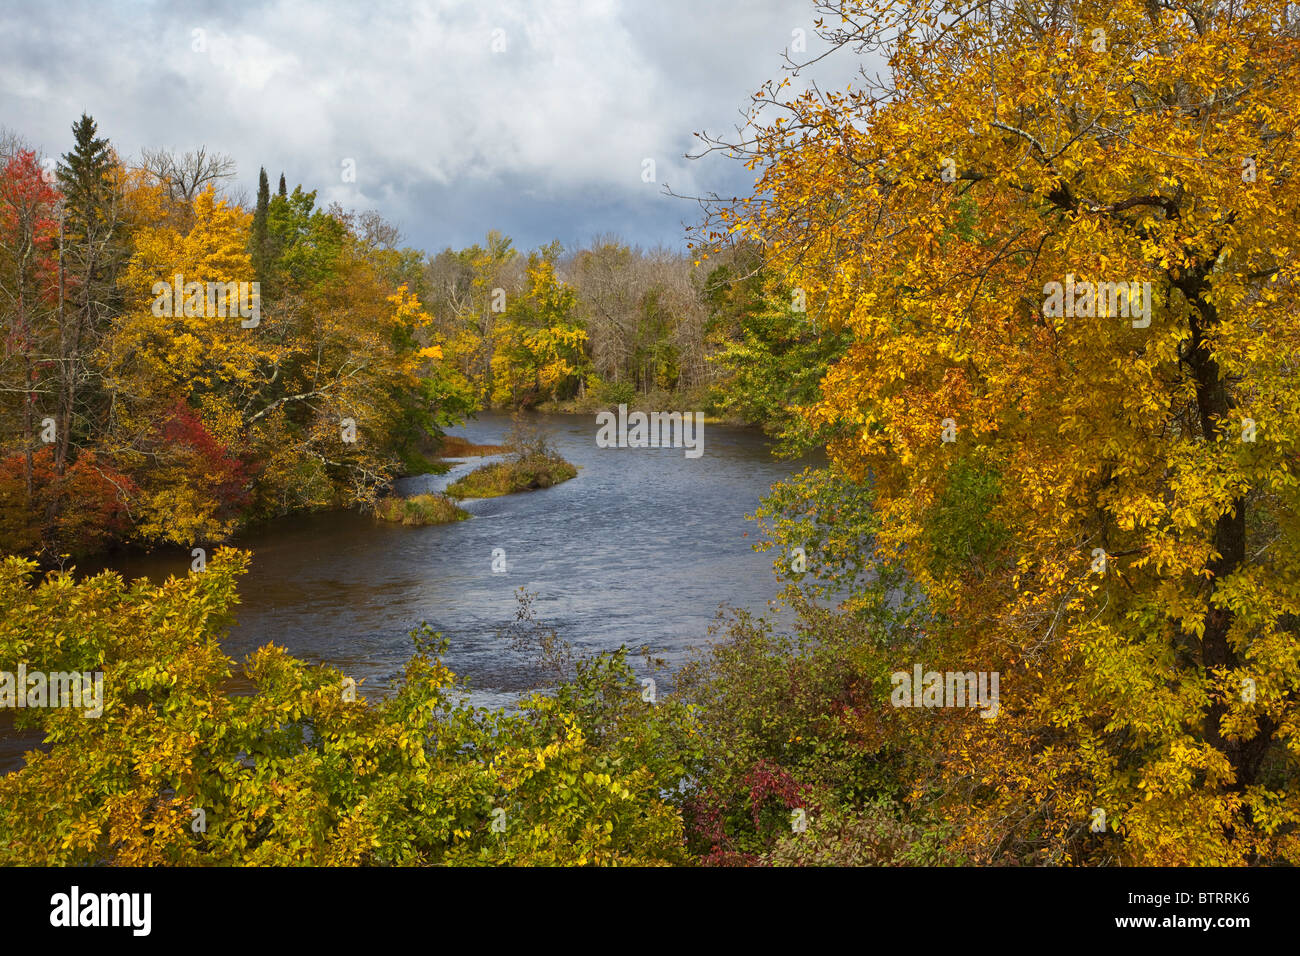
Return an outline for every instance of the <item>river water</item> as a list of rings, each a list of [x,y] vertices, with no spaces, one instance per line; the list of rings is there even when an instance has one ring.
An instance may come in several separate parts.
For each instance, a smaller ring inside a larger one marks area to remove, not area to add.
[[[464,503],[472,519],[445,525],[409,529],[349,511],[291,517],[271,522],[234,542],[254,552],[250,570],[240,583],[237,622],[222,645],[236,661],[271,640],[303,659],[337,666],[360,682],[368,697],[391,686],[413,649],[408,631],[425,620],[451,640],[445,663],[470,681],[473,703],[499,706],[548,681],[529,655],[513,648],[501,631],[515,619],[518,587],[536,594],[535,616],[581,653],[644,644],[672,665],[704,641],[722,602],[760,612],[777,593],[770,555],[752,551],[756,529],[746,520],[773,483],[803,468],[803,463],[774,460],[769,443],[758,431],[706,424],[702,457],[686,458],[683,449],[597,448],[594,416],[532,416],[563,457],[579,467],[578,476],[553,488]],[[187,549],[115,557],[108,565],[130,578],[187,574],[191,559]],[[451,432],[476,443],[501,443],[512,424],[507,416],[484,414]],[[0,725],[0,773],[21,765],[21,752],[33,742]],[[440,488],[450,476],[420,476],[399,483],[402,494]],[[493,572],[495,549],[504,551],[506,572]]]

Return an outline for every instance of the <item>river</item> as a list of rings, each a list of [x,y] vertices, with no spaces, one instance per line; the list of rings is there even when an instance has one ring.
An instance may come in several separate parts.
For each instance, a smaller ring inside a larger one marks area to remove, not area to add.
[[[535,616],[581,652],[646,645],[672,665],[704,642],[721,602],[761,612],[778,591],[768,554],[754,552],[755,530],[746,519],[772,484],[803,468],[803,463],[774,460],[769,443],[758,431],[706,424],[702,457],[686,458],[683,449],[597,448],[594,416],[533,415],[562,456],[580,468],[577,477],[553,488],[464,503],[471,520],[421,528],[401,527],[350,511],[286,517],[264,525],[233,542],[253,552],[251,568],[240,584],[236,623],[222,645],[236,661],[271,640],[302,659],[336,666],[359,681],[367,697],[391,687],[412,650],[409,630],[426,620],[451,640],[446,664],[470,681],[474,704],[506,705],[547,680],[527,654],[515,650],[499,632],[516,618],[518,587],[536,593]],[[107,564],[128,578],[147,577],[155,581],[189,572],[189,551],[169,550],[117,556]],[[451,432],[476,443],[501,443],[511,426],[509,416],[483,414]],[[0,725],[0,772],[15,769],[33,738],[16,734]],[[399,491],[411,493],[445,485],[445,476],[420,476],[399,482]],[[506,572],[493,572],[494,549],[504,550]]]

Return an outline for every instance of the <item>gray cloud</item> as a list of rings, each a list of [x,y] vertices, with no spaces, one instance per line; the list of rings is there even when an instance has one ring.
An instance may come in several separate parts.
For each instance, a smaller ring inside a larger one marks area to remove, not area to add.
[[[71,124],[84,109],[126,156],[156,145],[186,150],[201,145],[230,154],[239,162],[239,186],[253,194],[259,165],[275,180],[279,174],[349,208],[375,208],[400,226],[408,242],[431,250],[467,244],[496,227],[527,248],[556,237],[568,245],[610,230],[646,245],[682,243],[682,222],[696,219],[694,204],[664,196],[664,183],[684,194],[745,192],[752,175],[720,154],[689,162],[682,155],[695,148],[694,131],[731,129],[753,90],[781,72],[781,53],[798,27],[816,50],[809,0],[656,0],[504,0],[500,2],[326,3],[278,0],[264,3],[44,4],[0,13],[0,120],[51,155],[68,149]],[[654,159],[656,183],[641,181],[644,160]],[[356,182],[342,181],[343,161],[355,161]]]

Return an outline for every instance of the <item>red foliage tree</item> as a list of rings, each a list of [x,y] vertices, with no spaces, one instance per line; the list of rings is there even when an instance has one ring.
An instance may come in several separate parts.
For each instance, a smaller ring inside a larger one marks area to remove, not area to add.
[[[136,488],[130,478],[103,462],[92,452],[84,453],[59,476],[55,471],[52,448],[45,447],[33,454],[32,495],[25,491],[25,455],[12,455],[0,461],[0,550],[52,558],[64,554],[79,556],[97,552],[126,528],[129,517],[127,501]]]
[[[40,374],[48,363],[49,352],[40,341],[41,315],[58,302],[57,221],[55,217],[60,194],[44,177],[32,151],[22,151],[11,158],[0,171],[0,317],[3,352],[0,356],[0,382],[10,395],[22,395],[19,413],[4,415],[8,422],[18,425],[21,446],[24,490],[28,498],[32,496],[36,422],[35,399],[41,387]],[[11,432],[6,444],[14,443]]]
[[[182,400],[178,400],[170,410],[159,431],[160,443],[170,451],[192,456],[197,474],[193,477],[204,486],[208,494],[219,503],[223,512],[228,513],[246,506],[251,498],[247,488],[250,477],[250,466],[211,434],[197,414]]]

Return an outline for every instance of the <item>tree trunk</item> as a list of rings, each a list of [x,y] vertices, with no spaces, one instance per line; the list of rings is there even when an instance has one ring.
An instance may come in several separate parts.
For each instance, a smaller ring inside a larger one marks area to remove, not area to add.
[[[1219,367],[1209,350],[1206,338],[1218,321],[1217,309],[1202,297],[1206,290],[1205,271],[1200,271],[1175,282],[1193,308],[1190,322],[1192,345],[1188,359],[1194,378],[1198,410],[1203,436],[1208,443],[1221,440],[1234,404],[1222,379]],[[1255,782],[1263,756],[1271,740],[1273,730],[1266,719],[1252,740],[1227,741],[1219,729],[1227,708],[1223,702],[1214,702],[1205,716],[1204,732],[1209,742],[1228,756],[1236,778],[1231,790],[1239,791]],[[1208,563],[1207,570],[1211,573],[1209,601],[1221,582],[1244,564],[1246,557],[1246,500],[1240,497],[1232,502],[1231,508],[1217,519],[1214,531],[1214,548],[1218,555]],[[1206,610],[1201,647],[1202,666],[1209,672],[1218,668],[1236,668],[1240,663],[1227,638],[1235,617],[1232,610],[1211,605]]]

